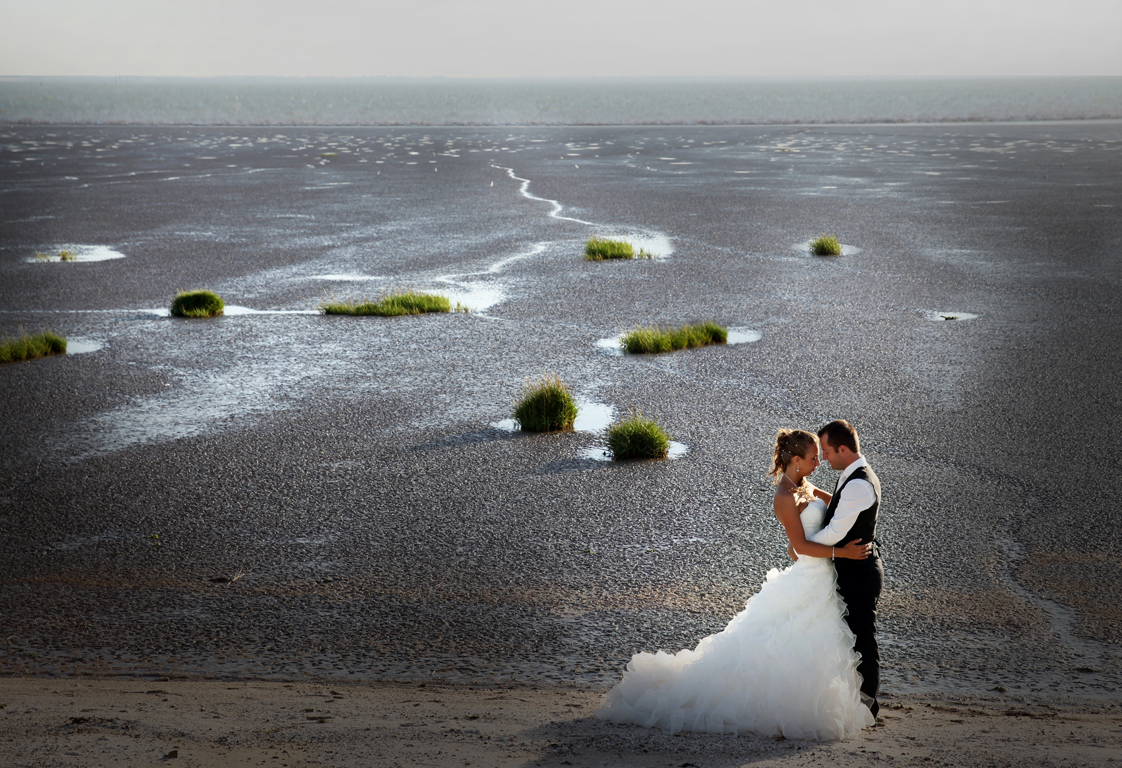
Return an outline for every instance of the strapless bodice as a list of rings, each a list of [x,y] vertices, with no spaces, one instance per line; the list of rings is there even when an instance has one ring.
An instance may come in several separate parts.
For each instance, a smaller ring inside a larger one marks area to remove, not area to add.
[[[827,507],[824,501],[816,498],[810,502],[800,514],[800,519],[804,529],[804,534],[808,538],[822,529],[825,515]]]

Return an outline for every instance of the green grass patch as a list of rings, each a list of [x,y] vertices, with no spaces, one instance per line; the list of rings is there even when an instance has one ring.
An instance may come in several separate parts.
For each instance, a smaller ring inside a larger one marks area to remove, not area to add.
[[[324,302],[319,309],[326,315],[385,316],[395,316],[421,314],[433,312],[448,312],[452,309],[449,299],[443,295],[420,293],[411,290],[389,294],[374,302],[369,301],[360,303],[334,301]],[[456,311],[468,311],[463,306],[457,303]]]
[[[180,292],[172,302],[170,311],[172,316],[188,318],[200,318],[213,317],[224,313],[224,302],[217,294],[206,290]]]
[[[59,251],[58,257],[60,262],[73,262],[78,260],[78,256],[75,252],[64,249]],[[36,251],[34,255],[36,262],[49,262],[51,258],[51,254]]]
[[[605,434],[605,442],[614,460],[667,458],[670,446],[670,436],[653,420],[643,418],[637,410],[633,410],[630,418],[610,427]]]
[[[636,253],[632,244],[626,241],[614,240],[593,237],[586,242],[584,260],[602,260],[642,258],[651,259],[654,255],[642,248]]]
[[[842,251],[842,246],[835,235],[823,235],[811,241],[810,245],[810,249],[813,254],[820,256],[834,256],[841,255]]]
[[[513,416],[518,422],[522,430],[538,432],[565,430],[571,430],[578,413],[578,407],[567,387],[556,375],[547,375],[537,382],[524,385],[521,398],[514,409]]]
[[[6,336],[3,342],[0,342],[0,363],[6,363],[34,359],[54,354],[66,354],[67,340],[47,330],[35,335],[28,335],[21,330],[20,336],[14,339]]]
[[[727,327],[708,321],[700,324],[687,324],[677,328],[661,328],[657,327],[637,328],[621,336],[621,342],[625,350],[630,353],[659,353],[727,342]]]

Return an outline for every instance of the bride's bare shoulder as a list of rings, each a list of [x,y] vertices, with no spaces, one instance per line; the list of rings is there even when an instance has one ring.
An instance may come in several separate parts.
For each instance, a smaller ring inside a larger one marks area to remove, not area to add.
[[[794,494],[787,490],[781,488],[777,488],[774,495],[773,504],[777,512],[782,510],[795,509],[797,504]]]

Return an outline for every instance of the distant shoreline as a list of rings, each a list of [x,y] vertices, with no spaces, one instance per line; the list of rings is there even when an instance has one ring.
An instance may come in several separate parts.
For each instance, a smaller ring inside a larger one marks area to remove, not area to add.
[[[188,123],[156,122],[81,122],[7,121],[0,118],[0,128],[37,127],[72,128],[127,128],[140,127],[163,128],[297,128],[320,129],[443,128],[581,128],[649,128],[658,129],[681,128],[708,128],[762,127],[771,128],[794,127],[826,127],[879,126],[903,127],[991,125],[998,126],[1035,125],[1076,125],[1122,123],[1122,117],[1090,117],[1086,118],[1051,119],[981,120],[951,119],[932,121],[795,122],[741,122],[735,123],[713,122],[679,123],[450,123],[389,122],[383,123]]]
[[[303,78],[0,77],[0,123],[23,125],[214,125],[449,126],[603,126],[824,125],[990,123],[1122,119],[1122,77],[855,78],[612,78],[592,79]]]

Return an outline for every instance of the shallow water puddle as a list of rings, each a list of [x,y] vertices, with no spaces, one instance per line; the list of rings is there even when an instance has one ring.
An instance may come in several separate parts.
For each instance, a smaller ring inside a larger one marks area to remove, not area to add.
[[[597,461],[613,461],[612,457],[608,449],[601,447],[592,447],[581,450],[580,454],[581,458]],[[674,460],[682,458],[685,454],[689,452],[689,447],[682,442],[670,441],[667,459]]]
[[[664,258],[674,254],[674,248],[669,237],[661,233],[641,232],[613,233],[596,235],[604,239],[627,241],[632,245],[636,253],[644,251],[657,258]]]
[[[49,247],[45,252],[37,252],[33,255],[23,260],[28,263],[93,262],[125,258],[125,254],[108,247],[99,245],[78,245],[70,244]],[[67,259],[63,258],[63,253],[67,254]]]
[[[270,315],[318,315],[322,313],[318,310],[258,310],[237,305],[225,305],[222,316]],[[170,308],[157,308],[159,309],[137,310],[140,312],[149,313],[159,317],[171,317]],[[175,318],[179,319],[215,319],[213,318]]]
[[[229,316],[258,315],[316,315],[321,314],[319,310],[258,310],[236,305],[226,305],[224,309],[224,315]]]
[[[574,423],[574,430],[589,432],[603,432],[609,427],[615,415],[615,408],[609,405],[598,403],[577,398],[578,415]]]
[[[612,356],[624,356],[624,350],[622,340],[622,334],[612,337],[600,339],[594,342],[594,346]]]
[[[579,409],[574,425],[574,431],[586,432],[602,435],[611,425],[615,419],[616,407],[580,398],[575,398]],[[605,446],[599,445],[582,449],[578,453],[578,458],[596,461],[612,461],[612,456]],[[671,440],[667,459],[681,459],[689,450],[688,445]],[[511,418],[491,423],[492,428],[510,432],[520,431],[517,421]]]
[[[762,338],[762,332],[746,327],[729,327],[727,331],[727,345],[732,345],[757,342]],[[622,356],[626,354],[622,343],[622,334],[612,337],[600,339],[594,342],[595,347],[612,356]],[[711,347],[720,345],[707,345]]]
[[[595,402],[581,398],[575,398],[578,408],[578,414],[574,424],[574,431],[591,432],[597,433],[606,430],[614,418],[615,410],[613,406]],[[489,424],[492,427],[503,431],[516,432],[521,431],[517,421],[513,417]]]
[[[746,343],[753,343],[762,339],[762,333],[756,330],[744,327],[728,327],[727,344],[732,345]]]
[[[67,346],[66,350],[67,354],[83,354],[95,352],[103,348],[105,344],[90,339],[80,338],[67,338]]]
[[[449,299],[455,309],[457,304],[472,312],[481,313],[502,302],[506,299],[506,292],[503,286],[460,282],[447,277],[437,279],[455,288],[440,291]]]
[[[980,316],[972,313],[953,311],[944,311],[922,310],[920,311],[926,320],[936,322],[963,321],[976,319]]]
[[[441,294],[448,298],[454,308],[458,304],[472,312],[481,313],[506,300],[506,291],[502,285],[485,285],[460,281],[456,279],[459,275],[438,276],[435,280],[455,287],[439,290]],[[388,279],[380,276],[340,273],[313,276],[313,279],[346,282],[379,281]],[[531,251],[501,261],[485,272],[488,273],[497,271],[508,262],[539,253],[544,249],[544,245]],[[469,274],[486,274],[482,272]]]

